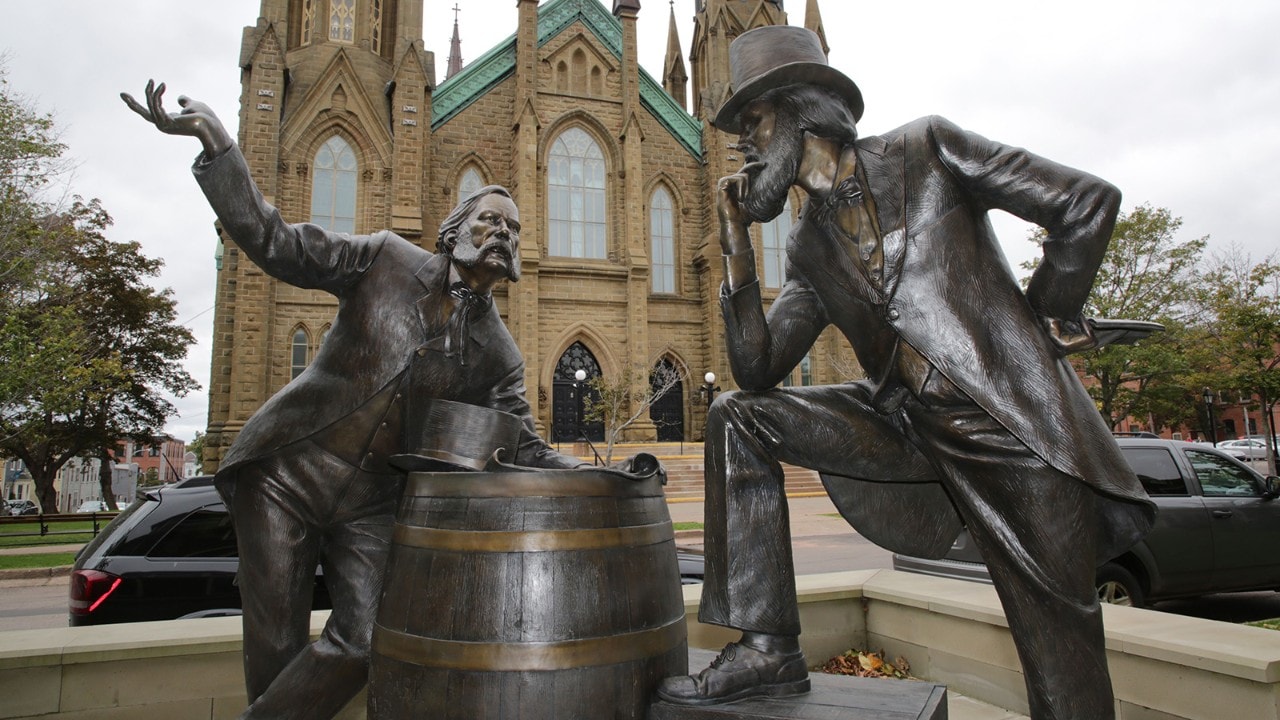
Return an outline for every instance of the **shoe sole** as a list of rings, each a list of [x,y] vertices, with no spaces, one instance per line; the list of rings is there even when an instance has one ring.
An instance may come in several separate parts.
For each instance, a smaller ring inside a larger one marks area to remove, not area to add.
[[[702,706],[728,704],[757,697],[774,698],[783,698],[805,694],[810,691],[810,681],[807,677],[803,679],[786,683],[778,683],[748,688],[728,696],[712,698],[681,698],[667,695],[660,688],[656,693],[661,700],[679,705],[696,706]]]

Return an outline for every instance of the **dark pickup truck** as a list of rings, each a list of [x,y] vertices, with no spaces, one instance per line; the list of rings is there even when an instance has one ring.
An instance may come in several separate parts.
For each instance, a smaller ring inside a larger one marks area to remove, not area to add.
[[[1104,602],[1137,606],[1171,598],[1226,592],[1280,589],[1280,501],[1280,478],[1263,476],[1227,454],[1208,445],[1148,438],[1118,438],[1124,456],[1160,510],[1152,531],[1130,550],[1097,568],[1098,594]],[[991,582],[985,566],[967,531],[963,531],[941,561],[898,555],[893,558],[894,569],[955,578]]]

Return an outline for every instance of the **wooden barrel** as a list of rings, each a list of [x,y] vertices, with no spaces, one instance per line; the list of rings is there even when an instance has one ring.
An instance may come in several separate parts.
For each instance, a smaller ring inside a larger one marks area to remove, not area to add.
[[[610,718],[641,720],[657,684],[666,676],[687,673],[686,627],[673,530],[659,479],[655,476],[640,479],[604,469],[478,473],[411,473],[399,511],[373,641],[369,693],[369,717],[378,720],[421,718],[464,720],[598,720]]]

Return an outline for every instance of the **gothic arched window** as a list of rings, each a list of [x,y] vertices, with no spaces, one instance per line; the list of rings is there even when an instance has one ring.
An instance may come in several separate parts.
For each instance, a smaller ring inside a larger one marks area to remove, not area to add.
[[[329,29],[329,40],[345,44],[355,44],[355,10],[356,0],[330,0]]]
[[[357,164],[355,155],[349,144],[336,134],[323,144],[315,157],[312,181],[311,222],[335,232],[355,233]]]
[[[297,328],[293,334],[291,341],[290,380],[295,379],[304,371],[308,363],[309,345],[309,340],[307,332],[301,328]]]
[[[779,216],[761,226],[764,274],[764,287],[773,288],[780,288],[785,278],[786,242],[792,228],[791,204],[789,196]]]
[[[314,38],[315,30],[316,0],[302,0],[300,12],[300,45],[305,46],[311,44]]]
[[[461,202],[485,185],[484,180],[479,171],[473,166],[469,166],[464,170],[459,181],[457,201]]]
[[[651,278],[651,288],[654,293],[676,293],[674,222],[674,211],[671,197],[665,188],[659,187],[652,193],[650,205]]]
[[[562,133],[553,143],[549,154],[548,195],[548,220],[549,238],[548,251],[550,255],[580,258],[602,259],[606,257],[605,172],[604,157],[598,145],[589,134],[580,128],[573,127]]]

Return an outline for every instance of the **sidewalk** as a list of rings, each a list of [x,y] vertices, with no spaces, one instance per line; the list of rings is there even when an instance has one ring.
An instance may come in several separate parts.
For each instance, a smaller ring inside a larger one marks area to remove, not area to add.
[[[801,493],[787,495],[792,538],[845,533],[854,534],[854,530],[841,516],[828,496],[824,494]],[[668,505],[673,523],[688,522],[704,522],[705,502],[697,501],[671,500]],[[677,544],[700,546],[702,542],[702,531],[677,531]]]
[[[81,543],[74,544],[36,545],[7,547],[0,548],[0,555],[24,555],[48,553],[55,553],[76,552],[85,544]]]

